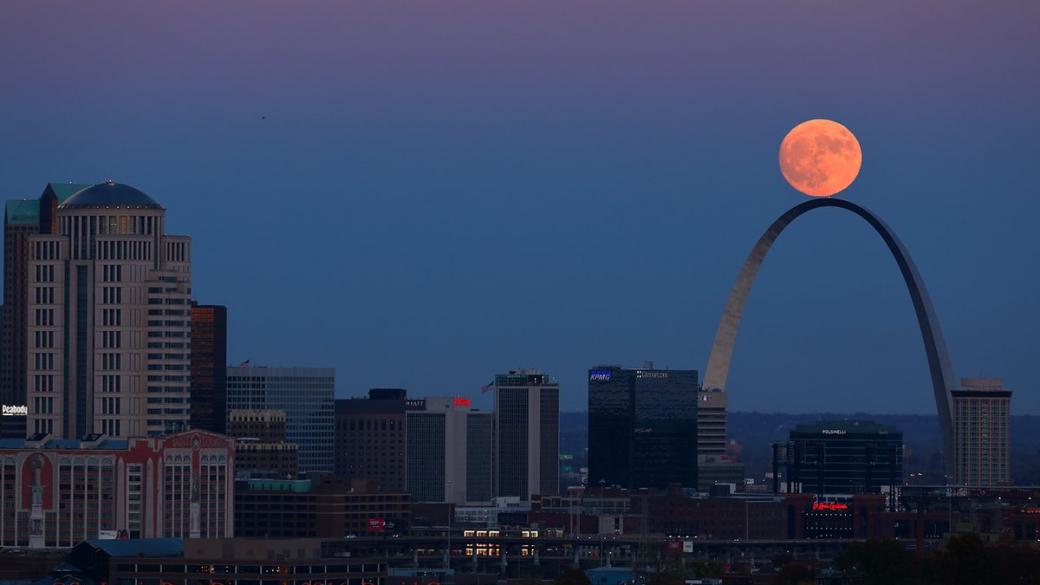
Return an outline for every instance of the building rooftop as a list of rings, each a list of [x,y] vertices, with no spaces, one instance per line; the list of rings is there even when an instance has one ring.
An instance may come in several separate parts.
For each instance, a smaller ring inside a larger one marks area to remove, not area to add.
[[[886,434],[900,434],[899,430],[889,426],[870,421],[846,420],[838,421],[834,420],[828,421],[822,420],[809,424],[798,424],[793,431],[794,433],[828,435],[863,435]]]
[[[99,208],[106,209],[164,209],[161,205],[143,192],[133,187],[109,180],[77,191],[60,204],[58,208],[67,209]]]
[[[10,199],[4,207],[4,219],[8,225],[40,225],[40,199]]]
[[[121,558],[132,557],[178,557],[183,555],[184,549],[183,540],[176,538],[152,538],[148,539],[112,540],[88,540],[79,546],[85,545],[103,551],[111,557]]]

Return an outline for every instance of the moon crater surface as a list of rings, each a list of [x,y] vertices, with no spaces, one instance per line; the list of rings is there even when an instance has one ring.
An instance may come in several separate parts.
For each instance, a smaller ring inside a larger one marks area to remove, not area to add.
[[[840,123],[824,119],[812,119],[797,125],[785,136],[780,146],[779,157],[781,172],[790,185],[797,190],[812,197],[824,197],[831,196],[847,188],[857,178],[862,162],[862,152],[858,141],[851,131]]]

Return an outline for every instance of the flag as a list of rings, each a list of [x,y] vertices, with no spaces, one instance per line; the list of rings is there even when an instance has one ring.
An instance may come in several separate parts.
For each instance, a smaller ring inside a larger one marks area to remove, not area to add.
[[[480,391],[482,392],[480,393],[486,393],[494,389],[495,385],[493,381],[492,382],[481,387]]]
[[[240,367],[250,367],[251,360],[249,358],[237,366]]]

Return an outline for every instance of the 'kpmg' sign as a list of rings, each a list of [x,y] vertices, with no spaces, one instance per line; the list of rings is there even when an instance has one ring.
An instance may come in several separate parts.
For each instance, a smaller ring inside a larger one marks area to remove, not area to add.
[[[612,377],[612,371],[608,369],[602,369],[600,370],[590,370],[589,377],[589,382],[596,381],[604,382],[606,381],[610,381]]]

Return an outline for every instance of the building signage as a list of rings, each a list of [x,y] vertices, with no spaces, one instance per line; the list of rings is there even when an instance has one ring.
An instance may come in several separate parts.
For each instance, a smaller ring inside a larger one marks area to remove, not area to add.
[[[848,510],[848,505],[844,503],[824,502],[813,502],[812,506],[812,510],[817,511],[843,511]]]
[[[683,553],[693,553],[694,549],[692,540],[684,540],[683,545]]]
[[[846,435],[847,431],[843,429],[824,429],[820,432],[825,435]]]
[[[23,405],[2,405],[2,416],[27,416],[27,406]]]
[[[652,378],[657,379],[663,379],[668,378],[668,373],[660,371],[652,371],[636,370],[637,378],[642,379]]]
[[[452,405],[455,407],[459,407],[466,408],[470,407],[472,403],[470,399],[460,397],[456,397],[452,399]]]
[[[589,374],[589,382],[604,382],[612,380],[612,370],[591,370]]]
[[[368,518],[368,527],[370,531],[375,532],[383,532],[386,527],[386,523],[385,519],[381,518]]]

